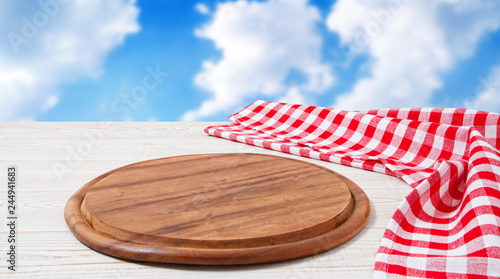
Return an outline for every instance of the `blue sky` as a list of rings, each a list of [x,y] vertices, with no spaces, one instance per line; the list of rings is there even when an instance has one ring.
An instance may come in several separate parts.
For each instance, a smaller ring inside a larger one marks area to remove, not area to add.
[[[416,1],[348,0],[329,1],[283,0],[251,1],[109,0],[82,1],[72,0],[42,0],[38,2],[24,1],[5,1],[0,4],[0,32],[4,34],[0,42],[0,120],[71,121],[96,121],[105,120],[124,121],[226,120],[229,115],[257,99],[291,102],[346,109],[361,109],[416,106],[463,107],[500,112],[500,1],[463,1],[441,0]]]

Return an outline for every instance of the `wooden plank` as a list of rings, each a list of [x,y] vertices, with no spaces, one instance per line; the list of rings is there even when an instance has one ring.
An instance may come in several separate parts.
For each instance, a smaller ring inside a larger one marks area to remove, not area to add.
[[[17,236],[19,241],[19,255],[18,269],[15,273],[7,270],[4,260],[0,261],[0,278],[79,278],[91,276],[97,278],[169,278],[280,278],[366,278],[372,276],[375,256],[387,223],[400,202],[412,190],[409,186],[397,178],[330,163],[277,152],[208,136],[202,131],[206,126],[222,123],[184,122],[113,123],[104,129],[100,122],[79,123],[0,123],[0,167],[4,170],[11,164],[18,165],[18,208],[19,224]],[[104,172],[138,161],[179,155],[226,152],[270,154],[298,159],[326,167],[344,175],[360,186],[371,200],[371,214],[365,229],[348,242],[320,255],[274,264],[262,264],[245,267],[202,267],[178,265],[149,265],[126,262],[103,255],[88,248],[75,239],[66,226],[63,216],[63,208],[71,194],[86,183]],[[90,142],[92,148],[88,149],[79,160],[68,161],[76,166],[69,165],[65,157]],[[0,226],[0,248],[3,255],[6,250],[7,226]],[[97,130],[103,130],[102,139],[95,145],[87,137]],[[0,218],[6,219],[6,197],[0,197]],[[65,172],[58,174],[53,167],[58,165],[66,166]],[[6,172],[0,170],[0,179],[6,181]]]

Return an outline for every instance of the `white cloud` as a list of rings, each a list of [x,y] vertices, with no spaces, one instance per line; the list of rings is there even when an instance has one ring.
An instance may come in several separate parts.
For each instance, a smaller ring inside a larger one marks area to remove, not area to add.
[[[271,0],[263,2],[254,2],[241,0],[236,2],[230,2],[219,4],[210,23],[196,30],[196,35],[213,41],[217,49],[221,50],[223,56],[219,61],[208,60],[203,62],[203,70],[195,77],[195,84],[201,88],[212,93],[211,98],[203,102],[198,109],[188,112],[183,116],[183,120],[195,120],[210,116],[222,111],[232,111],[238,107],[245,98],[263,94],[269,97],[279,98],[287,93],[293,94],[295,99],[299,98],[299,91],[305,93],[321,92],[331,86],[334,78],[328,65],[321,62],[321,52],[322,40],[316,25],[322,19],[317,9],[309,5],[306,0]],[[291,85],[287,83],[287,79],[291,71],[298,71],[304,78],[300,83]],[[289,93],[292,87],[296,88]]]
[[[139,11],[133,0],[96,0],[92,1],[76,0],[46,0],[37,2],[43,4],[31,5],[31,1],[1,1],[0,10],[9,11],[0,23],[0,33],[7,34],[5,42],[0,45],[0,120],[35,119],[37,115],[53,107],[57,102],[59,94],[58,89],[61,84],[81,78],[94,78],[102,74],[102,66],[107,54],[124,40],[125,36],[139,30],[137,19]]]
[[[493,112],[500,113],[500,64],[491,69],[489,75],[486,77],[479,77],[477,81],[478,83],[475,94],[472,98],[469,98],[464,101],[464,107],[473,109]]]
[[[347,56],[361,52],[369,54],[372,58],[370,62],[371,76],[358,80],[350,91],[339,96],[333,106],[346,109],[365,109],[385,107],[431,106],[432,92],[441,86],[440,75],[454,66],[457,61],[467,58],[474,54],[477,43],[487,32],[500,28],[500,2],[495,0],[483,1],[468,1],[434,0],[417,1],[403,0],[398,1],[372,0],[338,0],[327,20],[329,29],[338,33],[343,44],[350,47],[351,52],[346,51]]]
[[[195,5],[195,10],[201,14],[204,14],[205,15],[210,13],[210,9],[206,6],[208,5],[201,3],[199,3]]]
[[[305,104],[308,102],[307,101],[306,97],[302,94],[301,95],[300,89],[296,87],[291,87],[286,94],[278,99],[277,102],[287,103],[296,104]]]

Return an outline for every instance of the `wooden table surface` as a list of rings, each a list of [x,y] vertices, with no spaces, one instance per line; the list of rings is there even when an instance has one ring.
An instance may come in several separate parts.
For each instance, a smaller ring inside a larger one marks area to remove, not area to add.
[[[264,149],[209,136],[202,131],[204,127],[226,122],[117,122],[113,123],[97,122],[61,122],[41,123],[20,122],[16,123],[0,123],[0,178],[4,189],[0,191],[0,216],[4,225],[0,226],[0,278],[223,278],[295,278],[371,278],[376,253],[388,221],[401,201],[411,190],[410,186],[396,178],[363,170]],[[138,161],[179,155],[223,152],[272,154],[311,162],[331,169],[349,178],[361,187],[369,197],[371,204],[371,215],[365,228],[350,241],[334,249],[315,256],[278,263],[243,266],[223,266],[219,267],[166,264],[133,263],[110,257],[91,250],[79,242],[71,233],[65,224],[63,212],[66,201],[79,188],[92,179],[107,171]],[[8,230],[7,223],[7,168],[10,164],[17,166],[16,206],[17,214],[17,231],[16,272],[7,269]]]

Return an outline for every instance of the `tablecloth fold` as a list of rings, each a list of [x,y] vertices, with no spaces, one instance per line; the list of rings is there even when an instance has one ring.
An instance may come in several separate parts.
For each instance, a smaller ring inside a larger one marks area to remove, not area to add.
[[[407,276],[420,277],[485,278],[491,276],[500,278],[500,115],[476,110],[446,108],[411,108],[350,111],[320,107],[258,101],[229,117],[235,124],[206,127],[205,132],[211,135],[265,148],[365,169],[399,177],[414,188],[397,209],[387,227],[376,258],[375,278],[394,278]]]

